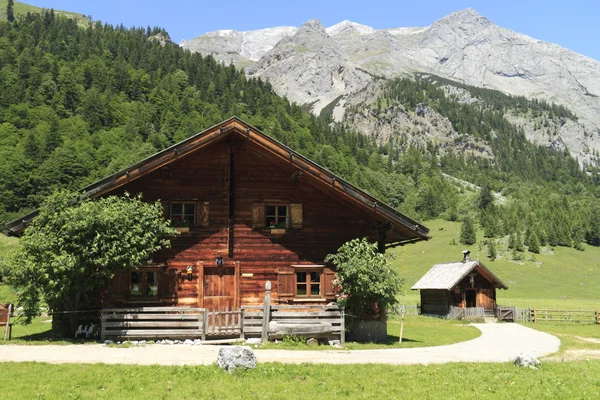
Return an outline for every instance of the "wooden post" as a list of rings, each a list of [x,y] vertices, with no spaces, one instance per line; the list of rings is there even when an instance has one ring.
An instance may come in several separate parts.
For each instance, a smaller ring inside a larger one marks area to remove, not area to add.
[[[6,322],[4,334],[4,338],[3,336],[4,341],[9,340],[11,336],[11,332],[10,320],[12,308],[12,304],[8,304],[6,310],[7,313],[6,318]]]
[[[399,342],[401,345],[403,338],[403,331],[404,323],[405,313],[402,313],[401,320],[401,324],[399,338]]]
[[[595,316],[596,324],[600,324],[600,312],[599,310],[595,310]]]
[[[239,322],[240,338],[243,339],[245,338],[244,329],[244,309],[240,309],[239,318]]]
[[[536,320],[536,310],[534,307],[532,310],[532,315],[533,321],[535,324]]]
[[[267,281],[265,285],[265,294],[263,306],[263,319],[262,332],[261,339],[263,343],[269,340],[268,336],[268,332],[270,315],[270,304],[271,290],[272,286],[270,281]]]
[[[341,309],[341,327],[340,342],[343,347],[345,343],[345,309],[343,306]]]
[[[205,307],[203,310],[203,318],[202,337],[202,341],[206,341],[206,335],[208,328],[208,311]]]

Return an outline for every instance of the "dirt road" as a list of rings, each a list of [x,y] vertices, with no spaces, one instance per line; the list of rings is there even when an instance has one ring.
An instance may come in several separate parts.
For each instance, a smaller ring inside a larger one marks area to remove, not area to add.
[[[397,365],[402,364],[433,364],[453,362],[505,362],[513,359],[522,352],[539,357],[559,351],[560,340],[554,336],[516,324],[473,324],[483,332],[480,337],[469,341],[444,346],[402,349],[354,350],[350,351],[338,350],[313,351],[269,350],[255,349],[258,362],[351,364],[362,364],[369,363]],[[0,346],[0,361],[33,361],[53,363],[79,363],[187,365],[209,365],[216,362],[219,346],[156,345],[140,346],[128,348],[116,348],[99,345],[48,345],[38,346],[6,345]]]

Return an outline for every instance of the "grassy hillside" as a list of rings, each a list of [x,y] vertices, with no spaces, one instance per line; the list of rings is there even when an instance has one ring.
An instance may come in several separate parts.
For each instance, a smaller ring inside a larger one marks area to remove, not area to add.
[[[560,307],[594,309],[600,308],[600,300],[597,295],[600,291],[600,248],[584,245],[585,251],[579,251],[572,248],[560,247],[543,247],[541,254],[523,253],[523,260],[513,261],[511,253],[507,248],[507,238],[498,241],[497,249],[499,258],[493,261],[487,258],[487,247],[479,244],[467,246],[461,244],[453,245],[452,240],[459,244],[460,223],[437,220],[424,222],[430,229],[431,240],[395,248],[390,251],[396,258],[392,261],[405,281],[406,295],[402,297],[402,302],[413,303],[420,301],[418,291],[410,291],[410,287],[436,263],[462,260],[462,250],[469,248],[473,259],[478,258],[500,278],[510,289],[497,291],[498,304],[543,307]],[[478,244],[484,239],[481,230],[478,234]]]
[[[0,234],[0,261],[5,256],[11,251],[15,250],[18,246],[18,239]],[[0,283],[0,303],[4,304],[5,303],[14,302],[16,299],[16,294],[14,290],[10,287],[5,284]]]
[[[15,1],[14,7],[14,11],[15,15],[25,15],[28,13],[42,13],[43,8],[38,7],[21,2]],[[73,19],[77,21],[78,25],[82,26],[86,26],[91,21],[87,16],[80,14],[72,12],[59,10],[55,10],[55,14],[68,17]],[[6,14],[6,1],[2,1],[0,4],[0,16],[5,18]]]

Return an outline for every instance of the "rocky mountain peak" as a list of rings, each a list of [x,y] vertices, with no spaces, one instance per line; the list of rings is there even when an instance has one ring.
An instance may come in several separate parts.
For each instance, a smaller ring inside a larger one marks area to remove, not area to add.
[[[450,14],[443,18],[437,21],[438,23],[445,22],[445,23],[450,22],[464,24],[489,25],[493,25],[492,21],[481,15],[477,11],[472,8],[466,8],[468,9],[459,10]]]
[[[356,23],[348,20],[345,20],[341,22],[326,29],[326,31],[330,36],[334,37],[340,35],[352,34],[363,35],[370,34],[376,31],[373,28],[366,25]]]
[[[311,19],[303,24],[296,33],[295,37],[296,36],[311,36],[318,35],[326,38],[330,36],[328,34],[323,24],[319,20],[315,19]]]

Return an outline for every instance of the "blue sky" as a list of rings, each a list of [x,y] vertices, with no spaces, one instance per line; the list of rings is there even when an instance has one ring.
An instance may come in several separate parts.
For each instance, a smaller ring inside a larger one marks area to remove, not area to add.
[[[384,28],[416,26],[426,26],[451,12],[470,7],[499,25],[541,40],[552,42],[600,61],[600,0],[573,0],[569,1],[547,0],[478,0],[465,1],[459,0],[363,0],[359,1],[317,0],[207,0],[169,0],[165,1],[147,0],[30,0],[25,2],[42,7],[66,10],[91,15],[94,19],[113,24],[122,23],[126,26],[160,26],[165,28],[176,42],[194,37],[207,32],[220,29],[251,30],[283,25],[298,26],[310,19],[317,18],[327,27],[346,19],[371,26],[377,29]]]

